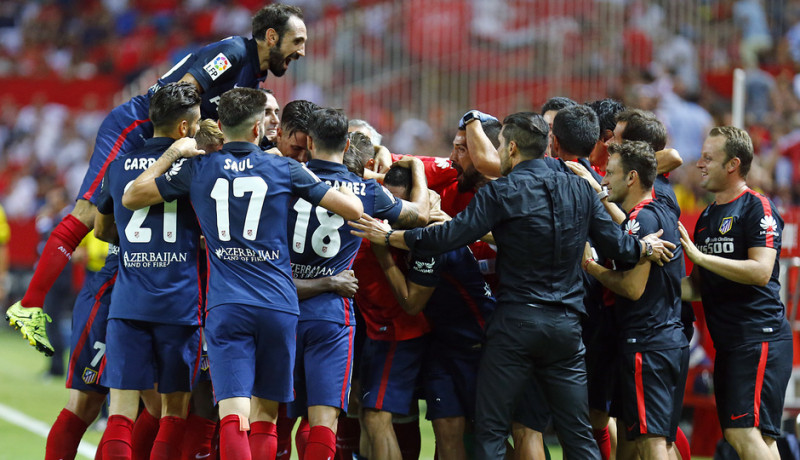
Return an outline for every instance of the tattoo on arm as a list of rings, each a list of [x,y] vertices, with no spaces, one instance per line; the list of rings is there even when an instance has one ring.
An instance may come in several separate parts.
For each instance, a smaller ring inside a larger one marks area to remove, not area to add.
[[[412,203],[408,202],[403,202],[402,207],[400,214],[398,218],[394,224],[394,227],[404,229],[409,229],[415,227],[417,220],[419,217],[419,213],[416,205]]]

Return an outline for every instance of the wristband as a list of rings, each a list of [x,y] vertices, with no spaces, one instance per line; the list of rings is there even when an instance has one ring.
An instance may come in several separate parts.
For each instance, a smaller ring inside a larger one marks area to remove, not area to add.
[[[389,247],[390,245],[390,237],[395,230],[391,230],[387,232],[385,236],[385,246]]]
[[[584,271],[587,271],[588,269],[588,265],[593,262],[595,262],[595,259],[593,258],[587,258],[583,263],[583,267]]]
[[[600,192],[597,193],[598,199],[601,200],[602,200],[608,197],[609,195],[608,189],[607,188],[603,188]]]

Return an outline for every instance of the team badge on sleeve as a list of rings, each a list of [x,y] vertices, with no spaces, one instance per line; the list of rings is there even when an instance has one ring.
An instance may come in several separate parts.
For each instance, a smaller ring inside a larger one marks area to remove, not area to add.
[[[634,219],[628,221],[625,225],[625,232],[630,235],[634,235],[638,234],[640,227],[639,223]]]
[[[219,76],[232,66],[229,60],[223,53],[219,53],[216,57],[204,66],[203,69],[208,73],[212,80],[216,80]]]
[[[722,221],[720,226],[719,229],[720,234],[724,235],[725,234],[732,228],[733,218],[734,217],[725,217]],[[762,227],[763,225],[763,219],[762,221]]]

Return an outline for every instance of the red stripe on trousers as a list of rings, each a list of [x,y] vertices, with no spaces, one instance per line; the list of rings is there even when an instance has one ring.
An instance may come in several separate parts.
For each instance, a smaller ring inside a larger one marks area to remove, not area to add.
[[[150,122],[148,118],[143,120],[136,120],[123,130],[115,142],[108,156],[101,169],[88,190],[83,196],[83,199],[88,200],[92,195],[101,182],[105,174],[107,167],[115,158],[127,138],[128,134],[140,125],[146,122]]]
[[[755,384],[754,407],[754,427],[760,427],[760,413],[761,395],[766,366],[769,347],[769,342],[762,342],[761,347],[761,352],[759,360]]]
[[[385,362],[380,384],[379,391],[376,403],[376,409],[382,409],[383,401],[385,394],[391,369],[394,354],[395,354],[397,343],[396,341],[392,341]]]
[[[69,362],[69,367],[67,379],[67,388],[71,388],[71,383],[73,376],[73,370],[88,337],[101,302],[101,298],[109,287],[116,281],[116,273],[112,278],[102,285],[95,295],[95,301],[90,312],[89,318],[81,333],[73,354]]]
[[[635,380],[638,414],[641,434],[647,434],[647,426],[645,405],[643,380],[642,375],[642,357],[641,353],[635,353]]]

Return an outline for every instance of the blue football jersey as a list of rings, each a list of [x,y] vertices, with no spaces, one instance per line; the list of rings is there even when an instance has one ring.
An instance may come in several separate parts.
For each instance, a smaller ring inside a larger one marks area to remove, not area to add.
[[[716,348],[728,349],[740,344],[792,338],[791,331],[780,296],[780,263],[781,241],[784,222],[774,205],[768,198],[748,188],[745,192],[731,202],[722,204],[713,203],[706,208],[699,217],[695,227],[694,242],[702,252],[735,260],[747,260],[749,248],[758,247],[774,248],[776,253],[772,274],[767,286],[746,285],[729,280],[699,266],[695,266],[693,270],[700,270],[701,279],[700,288],[707,325]]]
[[[461,350],[478,349],[482,346],[485,336],[485,328],[494,310],[496,301],[490,288],[481,274],[477,261],[468,247],[463,247],[432,257],[417,257],[411,259],[407,277],[411,282],[428,287],[436,287],[423,312],[431,325],[433,337],[440,342]]]
[[[289,212],[288,229],[291,240],[290,249],[293,277],[300,279],[310,279],[331,276],[351,268],[363,239],[350,234],[350,228],[342,217],[316,206],[303,199],[298,199],[293,203]],[[364,180],[351,172],[342,164],[320,160],[310,160],[306,167],[332,188],[347,187],[362,201],[365,213],[377,218],[386,219],[392,224],[399,216],[402,208],[402,202],[394,198],[389,191],[374,180]],[[348,325],[356,324],[352,306],[352,299],[344,298],[333,292],[328,292],[300,301],[300,320],[326,320]]]
[[[218,119],[217,107],[221,94],[235,87],[257,88],[267,77],[267,71],[261,71],[256,42],[254,39],[248,39],[238,36],[233,36],[203,47],[197,52],[188,54],[163,76],[159,79],[157,84],[152,87],[148,94],[152,95],[158,88],[172,82],[180,80],[185,74],[189,73],[195,78],[202,88],[201,114],[203,118]]]
[[[133,211],[122,206],[122,195],[131,182],[159,158],[175,140],[170,138],[159,137],[148,139],[143,147],[116,159],[109,165],[97,209],[104,214],[114,214],[120,241],[119,272],[111,299],[109,318],[137,320],[176,325],[199,325],[201,316],[199,290],[198,260],[200,256],[199,243],[200,232],[197,221],[188,199],[179,199]]]
[[[331,188],[295,160],[264,153],[255,144],[244,142],[229,142],[218,152],[176,162],[166,174],[156,179],[156,183],[163,198],[167,201],[189,195],[205,238],[210,262],[209,267],[208,309],[224,304],[239,304],[299,314],[297,294],[292,278],[288,247],[287,223],[288,211],[295,196],[316,205]]]

